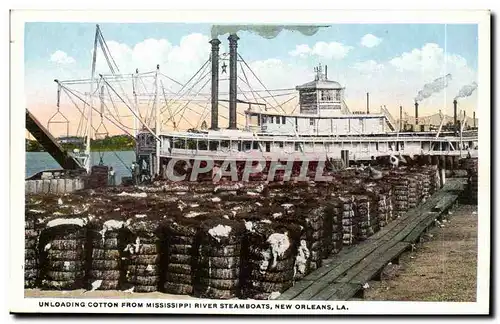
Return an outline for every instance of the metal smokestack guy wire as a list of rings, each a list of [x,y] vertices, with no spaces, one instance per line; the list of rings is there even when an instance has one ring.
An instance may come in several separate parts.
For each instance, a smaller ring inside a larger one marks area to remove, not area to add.
[[[219,46],[221,42],[216,38],[209,41],[212,46],[211,57],[212,68],[211,91],[211,130],[218,130],[218,100],[219,78]]]
[[[367,114],[371,113],[370,112],[369,107],[369,94],[367,91]]]
[[[229,129],[237,129],[237,116],[236,112],[237,106],[237,42],[239,38],[236,34],[232,34],[228,37],[229,43],[229,49],[230,53],[229,66],[230,69],[229,74]]]
[[[419,105],[417,101],[415,101],[415,125],[418,125],[419,122],[418,117],[418,107]]]
[[[402,106],[400,106],[400,110],[399,123],[399,129],[401,132],[402,128],[402,116],[403,110]]]
[[[454,127],[457,127],[457,100],[455,99],[453,100],[454,112]]]

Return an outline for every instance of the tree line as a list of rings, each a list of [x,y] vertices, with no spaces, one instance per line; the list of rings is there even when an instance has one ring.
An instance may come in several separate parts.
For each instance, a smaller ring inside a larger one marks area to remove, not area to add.
[[[133,138],[127,135],[116,135],[114,136],[107,136],[101,139],[91,139],[90,143],[91,151],[120,151],[133,150],[135,145]],[[84,148],[85,138],[75,138],[75,142],[69,143],[59,143],[63,148],[68,151],[72,151],[75,149],[83,150]],[[26,152],[41,152],[45,151],[41,144],[34,140],[26,138],[25,147]]]

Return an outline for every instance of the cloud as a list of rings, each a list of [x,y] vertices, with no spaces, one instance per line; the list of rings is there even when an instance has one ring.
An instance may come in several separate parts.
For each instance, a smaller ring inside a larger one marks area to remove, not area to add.
[[[476,71],[470,67],[465,59],[459,55],[448,52],[436,44],[429,43],[403,53],[399,53],[384,60],[372,60],[360,61],[347,65],[339,59],[348,56],[353,47],[333,42],[319,42],[311,46],[304,44],[296,46],[289,54],[294,57],[309,57],[320,56],[338,59],[328,62],[329,79],[337,81],[346,87],[346,102],[352,110],[362,110],[365,106],[366,91],[370,93],[371,110],[376,113],[381,105],[385,105],[396,117],[399,112],[399,104],[403,106],[404,111],[413,112],[413,101],[419,90],[427,83],[448,73],[454,75],[448,87],[439,93],[423,100],[420,107],[422,116],[433,113],[440,109],[445,113],[452,113],[452,101],[463,85],[477,81]],[[107,42],[110,49],[122,73],[133,73],[137,67],[142,72],[155,70],[156,64],[160,64],[161,72],[181,82],[187,81],[208,58],[210,51],[209,38],[199,34],[191,34],[182,38],[176,45],[166,39],[147,39],[132,46],[112,41]],[[314,79],[312,62],[287,58],[269,58],[269,59],[247,62],[255,73],[268,89],[289,89]],[[47,97],[46,104],[54,107],[56,86],[51,82],[54,78],[69,79],[83,77],[88,78],[88,68],[83,75],[77,76],[65,66],[57,66],[61,71],[51,71],[49,77],[41,78],[46,71],[35,73],[29,78],[27,87],[42,92],[40,84],[50,88]],[[469,117],[472,110],[477,104],[477,91],[469,97],[459,99],[461,107],[467,107]],[[221,98],[227,98],[228,88],[227,73],[221,76],[219,89]],[[110,73],[103,57],[99,51],[97,69],[101,73]],[[264,89],[253,75],[246,70],[252,89],[259,90]],[[34,93],[26,97],[28,101],[33,101],[29,107],[35,107],[41,97],[42,93]],[[254,102],[253,94],[240,92],[237,98]],[[267,96],[268,107],[276,105],[274,100],[263,90],[260,95]],[[227,109],[222,106],[228,103],[221,102],[220,115],[227,116]],[[249,88],[239,79],[238,85],[244,92]],[[281,103],[288,99],[288,96],[280,96],[275,99]],[[210,81],[201,92],[209,94],[210,89]],[[123,85],[132,100],[128,83],[124,81]],[[192,108],[201,112],[202,108],[193,104]],[[145,80],[146,84],[152,89],[152,81]],[[123,115],[131,115],[127,109],[123,109]],[[290,105],[293,109],[297,103],[294,99]],[[227,51],[221,44],[221,54]],[[240,105],[238,109],[247,109],[246,105]],[[244,79],[244,75],[240,71],[239,76]],[[200,118],[193,114],[193,120]],[[67,97],[64,102],[70,103]],[[211,79],[209,74],[205,80]],[[83,91],[89,90],[87,86]]]
[[[311,48],[306,44],[302,44],[300,45],[296,45],[296,48],[288,53],[291,54],[289,55],[294,56],[305,57],[306,56],[311,52]]]
[[[361,42],[360,43],[362,46],[370,48],[378,46],[382,41],[382,38],[379,38],[372,34],[366,34],[361,38]]]
[[[59,50],[58,50],[51,54],[50,59],[49,61],[52,62],[59,64],[64,65],[75,63],[75,59],[63,51]]]
[[[296,45],[295,49],[289,52],[290,55],[293,56],[305,57],[310,55],[314,55],[325,58],[337,60],[340,60],[346,57],[353,47],[337,42],[326,42],[320,41],[315,44],[311,49],[307,44]]]
[[[274,89],[279,88],[294,88],[295,86],[309,81],[309,73],[312,80],[314,72],[301,65],[292,64],[275,58],[271,59],[262,60],[251,62],[249,63],[250,67],[264,84],[268,88]],[[262,89],[262,86],[250,80],[252,87]],[[250,77],[247,71],[247,76],[251,79]]]
[[[455,96],[463,85],[471,83],[477,79],[477,73],[467,63],[466,59],[459,55],[447,52],[437,44],[433,43],[427,43],[420,48],[416,48],[408,52],[402,54],[389,60],[388,65],[401,75],[403,75],[408,79],[415,80],[419,80],[420,84],[417,90],[421,88],[424,84],[450,73],[453,77],[448,86],[445,92],[450,96]]]
[[[197,71],[205,61],[209,58],[210,50],[209,37],[198,33],[194,33],[182,37],[178,45],[174,45],[166,39],[147,39],[131,47],[125,44],[114,41],[106,41],[112,56],[122,73],[133,73],[137,68],[141,72],[152,71],[156,69],[156,65],[159,64],[161,72],[179,81],[185,81]],[[102,52],[99,48],[97,56],[96,70],[100,73],[111,73]]]
[[[353,63],[353,68],[361,72],[361,73],[370,74],[375,72],[379,72],[384,69],[384,65],[373,60],[367,60],[369,61],[358,62],[354,64]]]
[[[421,48],[416,48],[409,52],[406,52],[390,60],[389,63],[400,71],[419,72],[426,73],[440,71],[445,74],[445,70],[449,68],[468,69],[467,62],[464,58],[458,55],[450,53],[445,53],[443,49],[438,44],[432,43],[427,43]]]

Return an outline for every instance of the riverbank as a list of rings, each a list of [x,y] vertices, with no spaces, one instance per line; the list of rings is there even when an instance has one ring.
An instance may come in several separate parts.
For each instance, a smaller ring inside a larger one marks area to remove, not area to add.
[[[369,288],[365,290],[364,295],[365,300],[380,301],[435,301],[476,302],[477,272],[477,205],[460,205],[453,209],[446,222],[433,228],[425,237],[424,242],[416,246],[416,250],[405,254],[401,257],[399,265],[388,265],[384,271],[382,281],[369,281]]]
[[[98,152],[92,152],[92,165],[98,165],[102,155],[103,164],[112,167],[115,171],[116,180],[118,185],[121,181],[121,177],[131,177],[131,173],[129,169],[132,163],[135,159],[135,151],[122,151],[118,152],[102,152],[101,154]],[[25,177],[27,178],[41,171],[56,169],[61,169],[60,165],[46,152],[27,152],[25,155],[26,159],[25,170]]]

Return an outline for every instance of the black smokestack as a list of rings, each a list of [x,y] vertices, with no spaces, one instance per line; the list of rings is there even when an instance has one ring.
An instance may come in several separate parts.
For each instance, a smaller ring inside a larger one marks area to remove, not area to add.
[[[236,111],[237,101],[237,42],[239,38],[236,34],[232,34],[228,37],[229,43],[230,57],[229,62],[229,66],[230,70],[229,75],[229,129],[237,129],[237,119]]]
[[[328,78],[327,71],[327,65],[325,65],[325,80],[329,79]]]
[[[473,126],[475,129],[476,125],[476,114],[474,110],[473,115]]]
[[[457,101],[455,98],[453,102],[454,110],[454,126],[457,127]]]
[[[415,125],[418,125],[419,122],[418,117],[418,107],[419,105],[417,101],[415,101]]]
[[[399,125],[399,129],[401,132],[402,126],[402,114],[403,110],[402,106],[400,106],[400,110]]]
[[[211,57],[212,69],[211,92],[211,130],[218,130],[218,96],[219,74],[219,46],[221,42],[216,38],[209,41],[212,46]]]
[[[369,108],[369,94],[367,91],[367,114],[369,114],[370,113]]]

